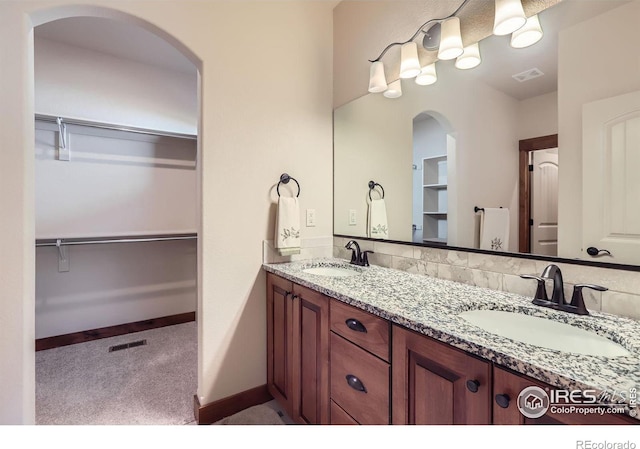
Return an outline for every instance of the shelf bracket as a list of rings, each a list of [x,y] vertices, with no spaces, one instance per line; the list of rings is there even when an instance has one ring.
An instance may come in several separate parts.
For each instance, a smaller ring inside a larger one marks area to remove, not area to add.
[[[69,255],[69,248],[61,245],[61,239],[56,239],[56,246],[58,250],[58,272],[67,272],[70,270]]]
[[[58,160],[63,161],[70,161],[69,136],[66,125],[61,117],[57,117],[56,121],[58,125],[59,130],[58,137]]]

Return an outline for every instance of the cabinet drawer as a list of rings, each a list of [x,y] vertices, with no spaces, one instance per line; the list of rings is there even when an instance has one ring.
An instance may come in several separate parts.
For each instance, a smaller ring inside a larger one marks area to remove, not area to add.
[[[331,425],[358,425],[358,422],[356,421],[349,415],[339,406],[332,400],[330,405],[331,419]]]
[[[331,330],[370,352],[389,362],[389,322],[381,318],[351,306],[332,299],[330,307],[330,314]]]
[[[389,391],[390,365],[339,336],[331,332],[331,399],[344,410],[360,424],[389,424]],[[352,387],[347,379],[351,379]]]

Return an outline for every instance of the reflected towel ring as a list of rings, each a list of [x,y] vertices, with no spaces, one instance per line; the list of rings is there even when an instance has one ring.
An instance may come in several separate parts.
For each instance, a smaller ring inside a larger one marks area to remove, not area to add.
[[[300,186],[298,182],[295,178],[291,177],[286,173],[284,173],[280,176],[280,180],[277,185],[277,193],[280,198],[280,196],[279,187],[281,183],[284,184],[288,184],[290,180],[293,180],[296,184],[298,188],[298,192],[296,196],[297,197],[299,197],[301,190]]]
[[[372,202],[371,191],[377,186],[379,186],[381,191],[382,191],[381,199],[384,199],[385,195],[383,187],[378,183],[376,183],[373,181],[369,181],[368,185],[369,187],[369,197]]]
[[[484,212],[486,210],[483,208],[481,208],[477,206],[474,206],[474,212],[476,213],[480,211]],[[500,206],[499,208],[501,209],[504,207]]]

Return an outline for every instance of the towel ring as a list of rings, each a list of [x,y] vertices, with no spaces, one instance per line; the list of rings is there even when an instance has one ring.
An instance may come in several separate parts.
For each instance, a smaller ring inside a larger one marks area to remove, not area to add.
[[[301,190],[300,186],[297,180],[294,178],[285,173],[284,173],[280,176],[280,180],[277,185],[277,193],[280,198],[280,196],[279,187],[281,183],[284,184],[288,184],[290,180],[292,180],[296,183],[298,190],[296,197],[299,197]]]
[[[384,199],[385,195],[383,187],[378,183],[376,183],[373,181],[369,181],[368,185],[369,187],[369,195],[370,201],[372,201],[371,192],[377,186],[379,186],[382,192],[381,199]]]

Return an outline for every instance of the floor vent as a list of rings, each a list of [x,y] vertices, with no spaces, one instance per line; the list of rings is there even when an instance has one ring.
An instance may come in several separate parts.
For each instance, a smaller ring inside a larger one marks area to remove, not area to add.
[[[128,343],[113,346],[109,347],[109,352],[119,351],[122,350],[134,347],[146,345],[148,340],[144,339],[146,340],[140,340]]]

